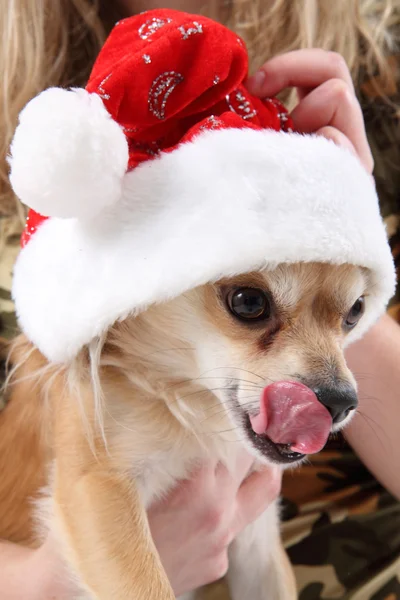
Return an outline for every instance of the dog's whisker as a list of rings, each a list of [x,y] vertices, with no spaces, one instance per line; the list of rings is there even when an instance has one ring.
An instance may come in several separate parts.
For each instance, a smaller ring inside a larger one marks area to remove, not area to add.
[[[236,377],[231,377],[227,378],[221,377],[199,377],[195,379],[192,381],[197,381],[205,379],[206,380],[210,380],[217,379],[231,382],[232,381],[237,381],[247,383],[255,386],[259,388],[259,389],[263,389],[264,386],[262,386],[258,383],[248,380]]]
[[[225,408],[221,408],[220,406],[214,404],[214,408],[219,408],[216,411],[206,416],[201,422],[202,423],[219,416],[219,415],[223,416],[227,414],[227,412]],[[258,400],[259,396],[249,396],[243,399],[249,401],[247,402],[242,403],[242,406],[245,407],[255,403],[250,400]],[[206,410],[210,410],[210,407],[207,409]]]
[[[366,401],[381,403],[382,401],[381,399],[375,396],[373,396],[367,395],[363,393],[361,397],[360,395],[360,402],[361,404]]]
[[[197,394],[203,394],[212,393],[218,391],[232,391],[233,388],[230,386],[220,386],[222,387],[207,388],[200,390],[195,390],[187,394],[178,397],[172,402],[178,402],[184,400],[189,397],[193,396]],[[243,386],[241,386],[241,390],[248,391],[255,391],[264,389],[250,383]],[[218,402],[224,404],[228,402],[222,399]]]
[[[385,436],[385,431],[383,427],[380,425],[372,418],[361,411],[358,411],[358,415],[363,418],[366,423],[374,434],[381,445],[383,449],[387,449],[386,446],[374,428],[374,426],[379,428],[379,429]],[[389,438],[386,434],[387,441],[389,441]]]
[[[352,371],[352,373],[356,380],[368,380],[368,379],[372,380],[374,379],[373,375],[366,373],[354,371]]]
[[[123,429],[132,433],[137,433],[137,430],[134,430],[128,427],[116,419],[115,418],[111,413],[107,407],[104,408],[104,409],[107,414],[112,420],[114,423]]]
[[[207,389],[200,390],[196,390],[187,394],[178,397],[169,404],[172,404],[172,402],[179,402],[196,395],[211,393],[217,391],[228,391],[229,387],[224,386],[222,387],[218,387]],[[221,404],[226,404],[230,401],[221,399],[218,403]],[[252,391],[251,388],[247,391]]]
[[[176,387],[186,385],[192,383],[198,382],[204,380],[213,380],[232,381],[236,381],[245,383],[261,389],[264,387],[257,383],[252,381],[239,378],[232,377],[226,378],[222,377],[214,377],[198,376],[200,377],[179,381],[167,386],[167,389],[172,389]]]
[[[201,376],[203,376],[208,373],[217,370],[223,370],[221,369],[230,370],[237,370],[245,372],[254,376],[258,378],[263,381],[264,381],[265,378],[256,373],[244,368],[235,366],[226,366],[222,367],[215,367],[201,374]]]

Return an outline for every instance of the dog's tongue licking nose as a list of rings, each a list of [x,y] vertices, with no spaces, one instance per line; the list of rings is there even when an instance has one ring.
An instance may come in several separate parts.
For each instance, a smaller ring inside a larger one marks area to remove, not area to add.
[[[312,390],[300,383],[283,381],[272,384],[263,390],[260,406],[260,413],[256,416],[250,418],[251,424],[255,433],[267,435],[269,439],[278,444],[288,444],[293,452],[304,454],[312,454],[320,451],[326,443],[332,426],[332,418],[327,409],[320,403]]]

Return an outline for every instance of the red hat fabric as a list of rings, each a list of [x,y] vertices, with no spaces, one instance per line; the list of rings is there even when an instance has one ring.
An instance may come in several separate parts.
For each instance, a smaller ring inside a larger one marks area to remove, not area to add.
[[[171,10],[156,10],[118,22],[99,55],[85,90],[48,89],[32,100],[22,112],[11,150],[11,183],[18,197],[31,208],[22,241],[23,248],[15,266],[13,293],[20,324],[26,334],[52,362],[67,362],[95,337],[103,334],[113,322],[209,281],[250,270],[274,266],[280,262],[317,261],[358,264],[370,270],[372,285],[362,323],[349,337],[349,341],[362,334],[383,311],[394,289],[394,270],[373,182],[355,157],[326,139],[294,133],[290,116],[278,100],[253,98],[245,88],[249,62],[243,41],[225,27],[209,19]]]
[[[184,139],[188,140],[201,130],[228,127],[244,128],[248,127],[290,131],[292,124],[284,107],[276,100],[263,101],[250,95],[244,85],[248,72],[248,57],[243,40],[228,29],[204,17],[198,17],[169,10],[159,10],[120,21],[110,35],[94,67],[86,89],[90,92],[99,94],[112,118],[121,125],[129,141],[129,167],[132,168],[161,150],[171,150]],[[133,72],[135,85],[132,85]]]
[[[119,21],[111,33],[93,68],[86,90],[100,97],[113,120],[120,125],[128,141],[129,156],[128,171],[166,151],[173,151],[180,143],[189,141],[203,131],[227,128],[245,128],[293,131],[292,121],[284,106],[275,98],[259,99],[249,93],[244,84],[248,71],[248,57],[243,40],[235,34],[212,20],[170,10],[157,10]],[[45,217],[32,210],[28,218],[21,242],[24,246]]]

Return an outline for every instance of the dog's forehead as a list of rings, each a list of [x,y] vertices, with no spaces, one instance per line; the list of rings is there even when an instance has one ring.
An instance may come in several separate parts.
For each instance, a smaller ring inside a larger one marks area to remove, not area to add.
[[[318,299],[326,299],[332,301],[339,309],[342,305],[347,306],[355,301],[360,296],[366,293],[369,285],[368,270],[352,265],[332,265],[325,263],[298,263],[296,264],[282,264],[272,271],[264,270],[261,274],[276,303],[287,310],[298,308],[300,304],[304,306],[311,305]]]

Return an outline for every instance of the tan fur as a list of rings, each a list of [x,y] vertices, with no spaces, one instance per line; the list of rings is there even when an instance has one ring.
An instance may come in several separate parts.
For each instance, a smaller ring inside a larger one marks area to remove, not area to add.
[[[86,585],[96,598],[174,598],[151,539],[144,510],[134,481],[121,465],[110,459],[100,439],[96,440],[94,456],[88,444],[78,407],[71,404],[71,398],[60,393],[54,431],[55,437],[55,470],[54,489],[55,515],[61,527],[68,550],[67,557],[83,579]],[[85,393],[85,405],[90,415],[92,403],[91,390]],[[112,561],[109,557],[118,557]]]
[[[344,361],[342,347],[346,336],[341,322],[357,298],[368,291],[368,274],[350,266],[313,265],[279,266],[275,271],[251,274],[201,287],[165,304],[149,308],[146,313],[114,325],[103,340],[96,340],[66,369],[47,368],[44,358],[22,337],[11,351],[10,363],[16,365],[8,405],[0,416],[0,537],[34,545],[31,498],[37,498],[51,471],[50,513],[45,524],[89,598],[124,600],[170,599],[174,597],[149,534],[145,508],[188,474],[195,463],[211,456],[222,461],[232,470],[244,439],[241,429],[232,418],[226,393],[231,381],[237,381],[238,399],[243,406],[258,405],[261,388],[273,381],[295,378],[299,375],[330,381],[337,379],[354,381]],[[248,326],[236,320],[227,310],[223,300],[226,286],[257,286],[269,291],[275,306],[273,342],[268,343],[270,323]],[[277,580],[274,600],[294,598],[293,577],[286,561],[281,558],[278,538],[274,541],[275,525],[271,525],[271,543],[276,544],[272,566]],[[42,376],[25,379],[38,371]]]
[[[32,500],[38,497],[38,492],[46,482],[46,465],[50,446],[46,438],[46,421],[42,418],[45,408],[43,398],[42,389],[32,377],[33,373],[40,371],[45,365],[45,360],[37,350],[32,350],[30,345],[23,337],[14,345],[10,360],[13,364],[23,362],[18,372],[19,383],[8,390],[6,407],[0,414],[0,523],[0,538],[29,545],[35,545],[35,529],[33,521],[33,505]],[[9,344],[3,341],[1,350],[5,359],[9,352]]]

